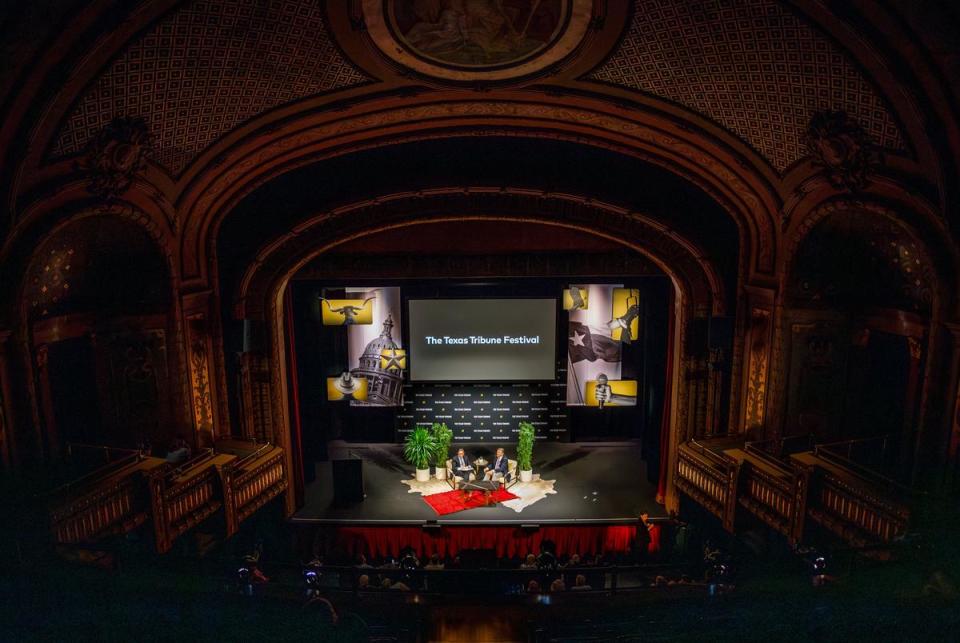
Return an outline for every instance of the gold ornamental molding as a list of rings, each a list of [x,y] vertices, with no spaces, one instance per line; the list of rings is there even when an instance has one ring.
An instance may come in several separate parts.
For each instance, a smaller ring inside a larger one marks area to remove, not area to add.
[[[225,169],[196,192],[196,201],[190,204],[190,197],[184,199],[182,211],[190,212],[184,225],[184,248],[198,248],[206,228],[213,225],[235,205],[237,198],[289,169],[302,158],[313,162],[332,149],[334,154],[345,154],[341,146],[350,145],[349,152],[363,146],[362,140],[375,139],[382,142],[386,136],[398,136],[415,127],[418,137],[430,138],[430,130],[448,130],[455,126],[525,126],[577,137],[581,140],[635,152],[646,160],[663,165],[705,189],[731,213],[741,228],[741,242],[756,249],[756,269],[764,273],[772,272],[777,253],[778,229],[774,222],[777,209],[773,195],[760,193],[731,167],[736,165],[670,133],[638,121],[611,114],[565,105],[500,100],[496,101],[456,101],[409,106],[363,114],[302,128],[270,142],[233,164],[224,164]],[[201,269],[184,265],[185,271],[191,273]]]

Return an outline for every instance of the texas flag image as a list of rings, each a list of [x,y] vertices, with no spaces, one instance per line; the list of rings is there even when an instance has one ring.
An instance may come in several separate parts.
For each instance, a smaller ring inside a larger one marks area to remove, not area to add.
[[[621,345],[610,336],[609,331],[596,328],[592,329],[587,325],[577,322],[569,322],[568,341],[568,351],[570,362],[575,364],[583,360],[594,362],[598,360],[606,362],[621,362]]]
[[[621,342],[612,337],[612,332],[608,324],[613,306],[613,290],[622,286],[618,284],[590,284],[582,287],[589,297],[590,305],[587,309],[570,310],[566,342],[568,355],[567,384],[567,405],[579,406],[587,404],[587,383],[596,380],[601,374],[611,380],[619,380],[621,372]]]

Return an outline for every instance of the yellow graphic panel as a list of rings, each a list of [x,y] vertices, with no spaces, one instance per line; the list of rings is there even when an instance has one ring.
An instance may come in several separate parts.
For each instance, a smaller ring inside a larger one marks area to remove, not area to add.
[[[367,398],[368,386],[368,380],[364,377],[354,377],[347,372],[338,377],[331,377],[327,378],[327,395],[329,401],[355,400],[364,402]]]
[[[405,370],[407,367],[407,358],[405,349],[382,349],[380,357],[380,368],[386,370]]]
[[[587,310],[589,302],[589,290],[585,287],[572,286],[563,290],[563,309],[568,311],[579,310]]]
[[[605,385],[599,383],[595,380],[588,380],[586,384],[585,405],[590,406],[635,406],[637,395],[637,380],[615,380],[607,381]]]
[[[373,316],[373,297],[365,299],[328,299],[321,297],[322,325],[334,326],[349,325],[371,325]]]
[[[638,339],[639,327],[639,289],[615,288],[613,292],[612,317],[609,324],[612,339],[629,343]]]

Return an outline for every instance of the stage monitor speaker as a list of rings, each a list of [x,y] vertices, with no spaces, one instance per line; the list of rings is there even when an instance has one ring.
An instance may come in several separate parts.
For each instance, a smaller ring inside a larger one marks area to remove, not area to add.
[[[338,505],[350,504],[363,501],[365,497],[364,491],[362,461],[358,459],[332,460],[332,466],[334,497],[334,503]]]

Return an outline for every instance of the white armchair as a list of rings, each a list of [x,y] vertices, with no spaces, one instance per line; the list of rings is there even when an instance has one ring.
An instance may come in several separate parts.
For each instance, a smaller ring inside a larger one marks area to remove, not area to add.
[[[453,463],[453,459],[447,459],[445,464],[446,466],[447,474],[446,478],[448,482],[453,489],[457,489],[457,482],[464,479],[459,474],[460,472],[454,471]],[[475,475],[470,472],[469,477],[470,480],[475,479]]]
[[[512,459],[508,459],[508,472],[510,479],[504,484],[505,488],[511,488],[518,480],[518,462]],[[495,481],[499,480],[503,477],[502,474],[497,473],[492,477]]]

